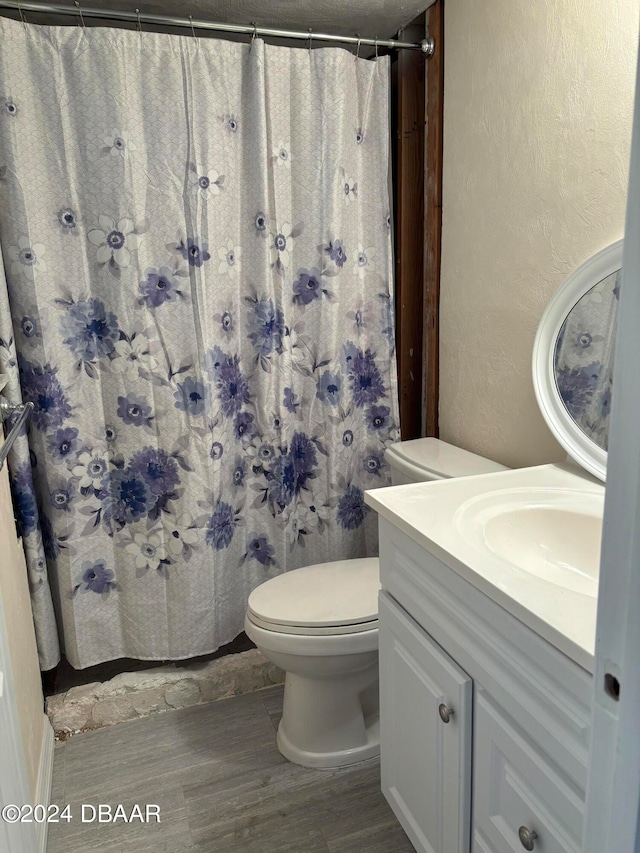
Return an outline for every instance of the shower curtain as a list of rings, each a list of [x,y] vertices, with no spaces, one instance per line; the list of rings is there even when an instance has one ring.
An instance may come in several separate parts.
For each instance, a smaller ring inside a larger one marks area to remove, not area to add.
[[[376,552],[375,520],[363,502],[363,490],[390,482],[383,449],[399,437],[391,291],[392,261],[388,183],[389,163],[388,60],[363,61],[341,49],[296,49],[107,29],[38,27],[0,20],[0,306],[0,368],[10,376],[9,399],[35,403],[29,430],[9,460],[16,510],[26,552],[41,664],[48,669],[59,661],[59,637],[68,660],[78,669],[115,658],[182,659],[211,652],[241,632],[248,593],[276,573],[308,564]]]

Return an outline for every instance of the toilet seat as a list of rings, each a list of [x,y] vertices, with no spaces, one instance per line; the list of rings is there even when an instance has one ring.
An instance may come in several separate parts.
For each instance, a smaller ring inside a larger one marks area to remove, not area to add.
[[[329,562],[295,570],[275,577],[255,589],[249,597],[247,617],[255,625],[265,630],[286,634],[314,636],[341,635],[378,630],[379,561],[377,557]]]

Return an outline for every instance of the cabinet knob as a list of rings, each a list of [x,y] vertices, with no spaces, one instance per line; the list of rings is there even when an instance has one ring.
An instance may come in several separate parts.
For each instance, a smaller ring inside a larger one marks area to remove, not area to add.
[[[529,829],[525,826],[520,826],[518,832],[520,841],[525,850],[530,851],[534,851],[535,842],[539,835],[534,831]]]
[[[444,704],[439,704],[439,715],[441,719],[445,724],[450,722],[451,717],[454,716],[454,710],[448,707]]]

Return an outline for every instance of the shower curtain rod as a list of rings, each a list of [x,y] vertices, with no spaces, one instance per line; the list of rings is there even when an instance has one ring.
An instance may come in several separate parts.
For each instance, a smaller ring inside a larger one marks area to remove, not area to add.
[[[143,23],[155,25],[190,28],[195,36],[195,29],[244,34],[251,36],[279,37],[285,39],[332,42],[336,43],[381,48],[420,50],[428,59],[434,54],[435,44],[433,37],[428,36],[418,43],[408,42],[391,39],[364,38],[315,32],[310,29],[306,32],[262,27],[252,24],[247,25],[197,20],[190,17],[168,16],[142,12],[135,10],[131,12],[88,7],[50,4],[35,2],[16,2],[16,0],[0,0],[0,9],[11,9],[18,12],[25,23],[24,13],[29,12],[74,16],[84,26],[84,18],[97,18],[136,23],[140,27]]]

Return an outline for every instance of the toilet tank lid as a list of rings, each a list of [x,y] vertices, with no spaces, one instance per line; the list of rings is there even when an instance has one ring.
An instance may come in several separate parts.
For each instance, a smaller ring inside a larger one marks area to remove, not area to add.
[[[492,473],[508,469],[504,466],[486,458],[457,447],[435,438],[430,437],[398,442],[387,449],[388,460],[392,465],[392,458],[396,457],[417,467],[436,478],[450,478]]]
[[[369,622],[376,619],[378,614],[378,592],[380,588],[378,558],[361,558],[318,564],[290,571],[270,579],[252,591],[248,600],[248,611],[264,622],[285,626],[318,627],[343,626]]]

